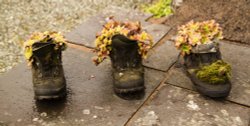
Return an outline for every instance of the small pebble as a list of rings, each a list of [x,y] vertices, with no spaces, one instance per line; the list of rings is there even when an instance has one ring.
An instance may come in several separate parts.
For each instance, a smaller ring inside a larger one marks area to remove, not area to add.
[[[119,76],[123,76],[124,74],[123,73],[119,73]]]
[[[40,115],[40,116],[45,117],[47,116],[47,113],[46,112],[42,112]]]
[[[95,109],[98,109],[101,110],[105,108],[98,106],[94,106]]]
[[[43,123],[43,120],[41,119],[38,120],[39,123]]]
[[[42,122],[41,125],[44,126],[48,126],[46,122]]]
[[[107,125],[113,125],[112,122],[108,122]]]
[[[22,120],[23,119],[18,119],[17,122],[21,122]]]
[[[38,118],[33,118],[33,121],[36,122],[40,119]]]
[[[83,114],[88,115],[90,114],[90,110],[89,109],[85,109],[84,111],[83,109]]]
[[[5,112],[4,115],[9,116],[13,115],[7,112]]]

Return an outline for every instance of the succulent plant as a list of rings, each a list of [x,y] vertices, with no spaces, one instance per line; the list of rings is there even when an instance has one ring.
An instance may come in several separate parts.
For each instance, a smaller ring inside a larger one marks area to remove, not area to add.
[[[156,18],[160,18],[166,16],[167,16],[173,13],[172,7],[171,6],[172,0],[159,0],[159,1],[152,5],[147,5],[144,7],[143,8],[145,12],[150,12],[148,13],[154,14],[152,15]]]
[[[60,33],[56,32],[51,32],[45,31],[47,32],[37,32],[32,34],[29,38],[24,44],[24,49],[25,47],[24,53],[25,57],[28,61],[28,64],[31,64],[33,61],[33,57],[32,59],[33,53],[32,44],[33,46],[33,44],[38,42],[47,43],[51,43],[55,44],[55,45],[54,49],[57,50],[65,50],[66,48],[66,41],[62,35]]]
[[[215,20],[211,20],[200,22],[195,22],[192,20],[186,24],[179,27],[176,39],[175,44],[176,47],[181,50],[181,54],[183,55],[190,54],[191,51],[193,47],[197,46],[195,45],[205,44],[215,40],[218,40],[223,39],[222,30],[218,23],[215,22]]]
[[[95,52],[97,53],[97,57],[94,57],[93,62],[97,65],[100,63],[109,56],[110,52],[113,49],[111,48],[112,38],[113,36],[118,34],[123,35],[132,40],[136,40],[137,44],[138,42],[139,49],[138,51],[142,58],[146,58],[147,54],[147,53],[152,46],[153,42],[152,36],[142,30],[140,22],[129,22],[131,21],[125,22],[120,22],[113,19],[113,17],[109,17],[107,20],[107,22],[103,27],[102,31],[101,32],[97,34],[95,42],[96,48]]]

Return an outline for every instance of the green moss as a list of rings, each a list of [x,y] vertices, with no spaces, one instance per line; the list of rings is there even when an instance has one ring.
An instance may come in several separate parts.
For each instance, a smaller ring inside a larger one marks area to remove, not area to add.
[[[197,71],[196,76],[200,79],[205,82],[207,82],[211,84],[217,84],[226,82],[230,77],[231,75],[231,66],[223,61],[219,60],[215,62],[208,66],[204,66],[199,70]]]
[[[152,13],[153,14],[155,18],[159,18],[162,17],[167,16],[173,13],[173,11],[171,7],[172,0],[159,0],[159,1],[152,5],[148,5],[144,7],[143,8],[144,11],[150,13]]]

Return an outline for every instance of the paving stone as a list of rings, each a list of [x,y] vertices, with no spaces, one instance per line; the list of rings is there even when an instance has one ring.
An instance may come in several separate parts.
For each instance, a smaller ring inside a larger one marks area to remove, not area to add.
[[[95,41],[96,33],[100,32],[102,29],[102,27],[105,23],[105,18],[110,16],[114,16],[116,20],[125,21],[129,21],[127,20],[134,21],[140,21],[142,24],[143,29],[147,30],[153,36],[154,40],[154,44],[160,40],[170,29],[169,27],[161,24],[151,24],[145,21],[150,15],[146,14],[143,13],[136,10],[132,10],[121,8],[112,8],[110,9],[103,9],[107,11],[105,11],[98,14],[92,17],[88,20],[84,22],[73,30],[65,35],[66,39],[71,42],[75,44],[82,45],[92,48],[96,47],[95,46],[94,41]]]
[[[239,105],[231,103],[224,101],[216,101],[211,99],[207,99],[203,97],[196,93],[180,88],[169,85],[166,85],[159,90],[158,94],[154,97],[152,101],[150,101],[140,109],[130,121],[128,125],[131,126],[248,126],[250,114],[249,113],[249,108],[243,107]]]
[[[178,86],[192,90],[196,91],[194,87],[193,86],[192,82],[187,75],[186,75],[184,70],[180,67],[177,67],[175,66],[171,68],[169,72],[170,73],[168,79],[167,78],[166,83],[172,84]]]
[[[250,106],[250,101],[249,97],[250,93],[250,68],[249,64],[250,64],[250,58],[246,58],[250,56],[250,48],[242,45],[237,45],[230,43],[222,42],[220,48],[221,48],[222,58],[227,62],[231,64],[232,68],[232,89],[230,94],[228,98],[227,99],[235,102],[249,106]],[[165,82],[175,85],[187,88],[192,90],[195,88],[192,88],[192,83],[189,78],[185,75],[183,70],[182,68],[178,68],[172,67],[174,68],[170,70],[171,75],[170,73],[169,79]]]
[[[250,48],[249,46],[247,47],[243,45],[238,45],[226,43],[222,43],[221,46],[221,50],[223,58],[226,62],[230,63],[232,67],[232,90],[230,95],[228,99],[234,101],[238,103],[244,104],[248,106],[250,106],[250,98],[249,100],[250,92],[250,57],[249,59],[250,53]]]
[[[70,42],[74,44],[81,45],[88,47],[94,47],[94,42],[97,32],[99,32],[101,30],[105,20],[104,16],[103,18],[101,13],[96,15],[97,16],[91,17],[86,21],[80,25],[75,28],[75,29],[70,32],[66,34],[65,33],[65,38]]]
[[[116,20],[120,20],[125,21],[129,20],[134,21],[141,21],[144,26],[146,24],[145,19],[146,19],[150,16],[134,10],[122,8],[107,8],[109,9],[104,9],[104,11],[90,18],[82,24],[76,27],[77,28],[73,30],[65,35],[66,39],[73,43],[86,46],[89,47],[95,47],[94,42],[96,35],[96,33],[101,31],[102,29],[102,27],[105,23],[105,19],[110,16],[114,16]]]
[[[89,125],[93,126],[114,125],[120,126],[123,125],[142,103],[145,99],[152,91],[164,78],[164,73],[149,69],[145,69],[145,79],[146,91],[145,98],[141,100],[137,100],[129,101],[121,99],[114,95],[112,87],[112,79],[109,59],[96,67],[91,60],[92,54],[68,48],[63,55],[63,61],[67,85],[68,94],[66,100],[57,101],[37,102],[33,99],[34,95],[33,94],[31,73],[25,63],[20,64],[15,68],[4,75],[0,76],[0,122],[11,125],[25,126],[29,124],[38,125],[44,125],[42,124],[66,126],[73,125]],[[47,116],[42,116],[45,112]]]
[[[145,25],[147,26],[143,27],[147,32],[153,36],[153,40],[154,44],[152,45],[154,45],[158,42],[168,33],[171,28],[168,26],[161,24],[148,24],[150,25]]]
[[[177,60],[179,53],[179,51],[174,47],[174,43],[170,41],[166,41],[161,45],[157,46],[151,50],[150,51],[148,55],[148,58],[144,60],[144,65],[148,67],[164,71],[168,70],[171,66]]]

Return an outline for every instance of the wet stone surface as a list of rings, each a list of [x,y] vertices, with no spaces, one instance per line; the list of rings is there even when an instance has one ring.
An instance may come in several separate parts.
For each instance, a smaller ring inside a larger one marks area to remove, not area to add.
[[[146,58],[143,64],[148,67],[164,71],[168,70],[176,61],[178,59],[179,51],[174,47],[174,43],[170,41],[165,41],[162,45],[158,45],[151,50],[150,51],[148,55],[148,56],[147,60]]]
[[[180,88],[169,85],[166,85],[160,89],[158,94],[154,97],[152,101],[149,102],[139,110],[139,112],[129,121],[129,126],[189,126],[248,126],[248,121],[250,116],[249,113],[249,109],[235,104],[224,101],[216,101],[209,99],[203,97],[196,93]]]
[[[250,56],[250,48],[246,46],[238,45],[237,45],[230,43],[222,42],[220,46],[221,51],[223,60],[231,64],[232,68],[232,79],[231,77],[232,87],[231,92],[228,98],[227,99],[235,102],[249,106],[250,106],[250,101],[249,97],[250,93],[250,68],[249,64],[250,64],[250,58],[246,58]],[[183,69],[178,65],[170,70],[170,74],[169,79],[165,82],[167,83],[175,85],[193,90],[196,90],[191,86],[193,86],[191,81],[190,80],[185,74]]]
[[[120,8],[116,7],[116,8],[103,9],[106,11],[103,11],[96,15],[90,18],[89,19],[78,26],[70,32],[65,35],[66,39],[70,42],[75,44],[82,45],[92,48],[96,47],[94,41],[97,33],[101,31],[103,27],[102,27],[105,23],[105,19],[110,16],[114,16],[116,20],[123,21],[140,21],[142,25],[143,29],[144,29],[153,36],[154,40],[154,44],[155,44],[171,29],[165,25],[157,24],[151,24],[145,21],[146,19],[150,17],[150,15],[142,13],[137,10]]]
[[[85,21],[90,17],[97,14],[104,9],[112,10],[109,8],[120,7],[126,8],[128,9],[137,8],[143,4],[148,4],[151,0],[94,0],[78,0],[74,1],[70,0],[55,0],[51,1],[43,0],[36,1],[30,0],[1,0],[0,3],[0,39],[0,74],[5,72],[9,70],[18,63],[22,61],[23,53],[23,41],[27,40],[32,32],[55,31],[61,32],[63,33],[67,32],[84,21]]]
[[[145,79],[146,93],[144,99],[130,101],[124,100],[114,95],[112,87],[112,81],[110,63],[108,60],[96,67],[91,60],[91,56],[92,54],[68,48],[63,55],[63,61],[67,85],[68,94],[66,100],[52,101],[48,101],[38,102],[33,99],[33,91],[31,79],[31,72],[24,62],[11,71],[8,72],[0,77],[0,112],[0,124],[16,125],[20,126],[35,125],[58,125],[62,126],[77,125],[106,126],[111,125],[111,126],[115,125],[119,126],[123,125],[138,108],[149,94],[164,78],[164,73],[149,69],[145,69]]]

